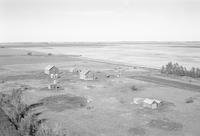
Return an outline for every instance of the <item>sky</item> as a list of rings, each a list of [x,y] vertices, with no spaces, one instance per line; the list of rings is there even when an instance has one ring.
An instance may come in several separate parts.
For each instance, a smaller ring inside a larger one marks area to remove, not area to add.
[[[79,42],[120,41],[200,41],[200,0],[0,0],[0,42],[73,42],[71,41]]]

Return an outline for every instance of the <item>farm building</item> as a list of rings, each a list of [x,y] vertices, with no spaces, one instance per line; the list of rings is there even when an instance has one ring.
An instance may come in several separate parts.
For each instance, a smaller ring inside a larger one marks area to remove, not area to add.
[[[143,102],[143,106],[146,107],[153,109],[157,109],[159,106],[161,102],[161,101],[153,99],[145,98]]]
[[[146,98],[142,98],[138,97],[139,98],[134,98],[132,103],[140,105],[144,107],[151,108],[152,109],[156,109],[161,105],[161,101],[159,100]]]
[[[59,69],[55,66],[53,65],[49,65],[45,67],[44,73],[48,75],[55,75],[59,73]]]
[[[86,69],[84,69],[79,72],[80,79],[85,80],[94,80],[95,79],[94,74],[95,73],[91,71]]]

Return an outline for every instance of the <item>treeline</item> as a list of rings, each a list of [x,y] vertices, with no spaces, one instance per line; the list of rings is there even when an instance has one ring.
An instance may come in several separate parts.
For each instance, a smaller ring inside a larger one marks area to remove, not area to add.
[[[171,62],[169,62],[166,66],[162,66],[161,71],[161,73],[170,74],[172,74],[180,76],[186,76],[196,78],[200,78],[200,70],[199,68],[195,68],[193,67],[189,70],[185,67],[182,66],[177,63],[174,63],[174,64]]]

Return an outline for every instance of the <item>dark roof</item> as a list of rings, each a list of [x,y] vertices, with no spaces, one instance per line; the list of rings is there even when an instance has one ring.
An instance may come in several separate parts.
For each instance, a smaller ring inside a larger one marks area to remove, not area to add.
[[[86,69],[82,69],[80,73],[86,75],[90,72],[92,72],[90,70]]]
[[[0,136],[19,136],[19,134],[12,123],[10,122],[8,117],[2,109],[0,107]]]
[[[54,65],[49,65],[45,67],[45,70],[49,70],[53,68],[53,67],[56,68]]]

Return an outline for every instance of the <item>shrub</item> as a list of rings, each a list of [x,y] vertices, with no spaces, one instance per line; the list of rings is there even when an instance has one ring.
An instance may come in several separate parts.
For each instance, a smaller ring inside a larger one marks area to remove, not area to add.
[[[192,97],[190,97],[186,99],[185,102],[188,103],[193,103],[194,102],[194,98]]]
[[[27,54],[28,56],[32,56],[32,52],[28,52]]]
[[[132,91],[137,91],[138,89],[134,84],[131,88]]]
[[[200,78],[200,69],[198,68],[194,68],[194,67],[189,70],[187,70],[187,68],[182,66],[177,63],[174,63],[174,64],[171,62],[169,62],[166,66],[162,66],[161,71],[161,73],[170,74],[172,74],[180,76],[186,76],[196,78]]]
[[[47,126],[47,124],[42,124],[36,135],[37,136],[67,136],[67,132],[63,129],[62,130],[62,126],[57,124],[56,125],[53,129]]]
[[[41,105],[41,103],[37,103],[29,105],[23,103],[22,100],[22,90],[18,89],[12,91],[11,95],[1,95],[1,107],[2,105],[5,112],[8,116],[10,121],[15,127],[18,132],[23,136],[35,136],[35,135],[39,128],[41,123],[45,121],[45,119],[38,119],[38,116],[42,113],[35,113],[34,110],[37,107]]]
[[[23,103],[22,100],[22,96],[23,90],[19,89],[14,89],[11,94],[12,95],[4,94],[0,94],[0,105],[8,116],[10,121],[14,126],[21,136],[66,136],[66,132],[61,127],[57,125],[54,129],[50,128],[44,123],[47,120],[45,119],[41,119],[37,118],[43,113],[39,112],[35,112],[35,108],[42,105],[42,103],[36,103],[29,105]]]
[[[52,53],[48,53],[48,56],[52,56],[53,54]]]

